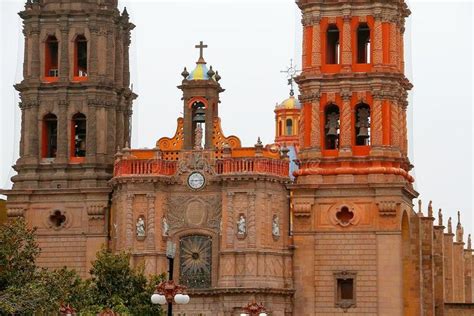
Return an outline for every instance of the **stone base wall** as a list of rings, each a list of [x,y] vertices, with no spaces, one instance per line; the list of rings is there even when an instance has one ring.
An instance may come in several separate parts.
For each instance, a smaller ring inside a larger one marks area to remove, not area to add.
[[[470,304],[464,303],[466,304],[460,303],[449,303],[445,304],[445,316],[473,316],[474,314],[474,304]]]

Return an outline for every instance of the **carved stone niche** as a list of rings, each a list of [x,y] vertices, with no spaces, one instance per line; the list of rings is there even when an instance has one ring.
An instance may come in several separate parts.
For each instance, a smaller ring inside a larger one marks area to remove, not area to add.
[[[379,214],[382,216],[396,216],[398,207],[401,204],[394,201],[379,201],[377,204],[377,205],[379,209]]]
[[[330,222],[334,225],[339,225],[343,227],[348,227],[352,225],[357,225],[360,220],[360,216],[359,212],[355,207],[344,204],[340,204],[342,205],[335,206],[331,208],[328,214]]]
[[[335,290],[335,306],[344,310],[346,313],[348,309],[352,307],[356,307],[356,272],[340,271],[338,272],[334,272]]]

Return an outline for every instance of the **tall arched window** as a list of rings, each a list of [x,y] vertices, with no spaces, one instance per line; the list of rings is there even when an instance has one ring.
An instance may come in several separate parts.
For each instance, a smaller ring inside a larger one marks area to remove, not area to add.
[[[74,76],[79,77],[87,77],[88,73],[88,63],[87,48],[88,44],[87,40],[84,35],[77,35],[75,42],[75,50],[74,63],[75,61],[74,70]]]
[[[355,137],[357,146],[366,146],[370,145],[370,106],[364,103],[361,103],[356,106],[355,115]]]
[[[58,64],[58,43],[57,38],[53,35],[47,37],[47,39],[45,43],[45,72],[44,76],[47,77],[58,77],[59,75]]]
[[[371,52],[370,43],[370,30],[369,26],[365,23],[361,23],[358,28],[357,31],[357,63],[364,64],[368,64],[371,62],[370,57],[370,50]]]
[[[42,128],[42,143],[41,141],[42,149],[42,158],[55,158],[57,150],[57,118],[55,114],[49,113],[43,117]]]
[[[293,135],[293,121],[291,119],[287,119],[286,122],[286,135],[290,136]]]
[[[339,30],[335,24],[333,24],[328,27],[327,31],[326,52],[326,63],[329,64],[339,64],[340,46],[340,40],[339,38],[340,34]]]
[[[331,104],[326,108],[325,115],[325,149],[339,149],[340,119],[340,113],[339,109],[337,105]]]
[[[72,137],[72,149],[71,151],[72,157],[85,157],[86,153],[86,127],[87,123],[85,114],[80,113],[76,113],[72,119],[72,129],[71,133]]]

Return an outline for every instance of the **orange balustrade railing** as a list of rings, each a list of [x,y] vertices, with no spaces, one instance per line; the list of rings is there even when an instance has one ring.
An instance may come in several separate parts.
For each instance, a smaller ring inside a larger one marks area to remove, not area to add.
[[[230,158],[220,159],[216,161],[216,173],[221,175],[240,174],[263,174],[281,177],[289,177],[289,162],[287,161],[268,158],[254,158]],[[157,175],[170,176],[176,174],[177,165],[177,161],[171,161],[159,159],[124,159],[116,162],[114,168],[114,177],[124,176],[147,175]]]
[[[228,158],[230,159],[218,160],[217,163],[217,173],[225,175],[226,174],[266,174],[278,176],[283,177],[288,177],[289,173],[289,165],[288,161],[264,158]]]
[[[121,160],[115,163],[114,172],[114,176],[141,175],[159,175],[170,176],[175,174],[176,170],[177,163],[174,161],[169,161],[158,159],[151,159],[147,160],[139,159],[130,159],[128,160]]]

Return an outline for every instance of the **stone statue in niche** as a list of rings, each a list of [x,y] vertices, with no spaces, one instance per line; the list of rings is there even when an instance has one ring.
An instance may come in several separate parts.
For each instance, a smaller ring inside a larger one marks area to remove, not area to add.
[[[146,234],[145,229],[145,222],[143,217],[139,217],[136,223],[136,234],[138,238],[144,238]]]
[[[279,219],[277,215],[275,215],[273,216],[272,225],[272,236],[276,238],[280,236],[280,234]]]
[[[165,216],[164,218],[163,216],[162,221],[162,236],[165,237],[169,236],[169,225]]]
[[[237,234],[240,236],[244,236],[246,233],[246,220],[243,214],[240,214],[239,218],[237,222]]]

